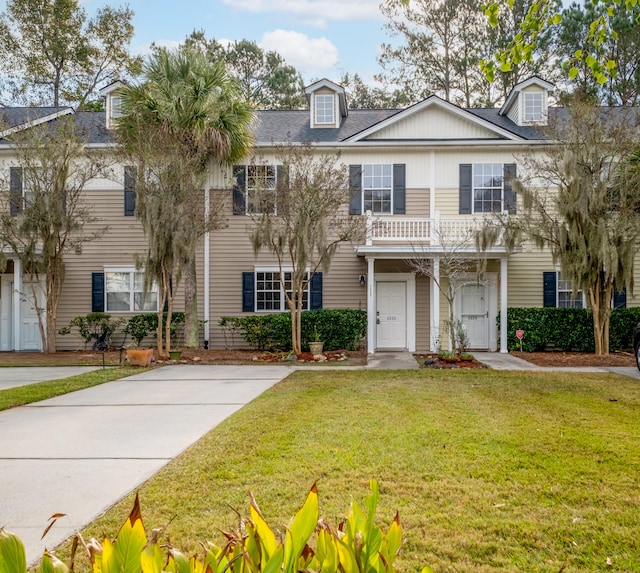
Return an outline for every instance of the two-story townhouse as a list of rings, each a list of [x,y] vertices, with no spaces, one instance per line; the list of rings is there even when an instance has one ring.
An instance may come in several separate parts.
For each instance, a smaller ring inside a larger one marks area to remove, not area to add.
[[[227,169],[212,168],[207,183],[207,197],[224,192],[226,227],[206,235],[198,255],[200,317],[205,320],[204,346],[217,349],[229,343],[217,323],[223,315],[286,311],[275,259],[267,252],[255,255],[246,232],[251,225],[252,195],[260,186],[272,184],[278,177],[275,144],[309,142],[318,153],[338,151],[349,168],[351,193],[349,213],[367,217],[367,237],[360,245],[342,245],[328,272],[315,277],[307,297],[308,308],[366,308],[368,315],[367,350],[435,350],[441,342],[449,308],[436,283],[447,284],[447,277],[438,275],[439,262],[455,250],[468,260],[486,259],[485,270],[480,281],[472,264],[467,275],[456,275],[455,317],[465,326],[471,348],[507,352],[506,329],[498,330],[497,317],[512,307],[585,305],[583,296],[573,297],[571,285],[561,279],[549,253],[525,245],[511,254],[501,244],[479,253],[473,241],[461,241],[484,220],[497,212],[516,212],[518,203],[509,181],[518,175],[524,153],[540,153],[549,142],[540,128],[557,109],[548,107],[552,85],[535,76],[515,87],[500,109],[462,109],[434,96],[403,110],[349,110],[344,89],[325,79],[306,88],[309,106],[306,110],[256,111],[255,135],[257,163],[251,159]],[[108,230],[101,239],[68,256],[66,281],[59,314],[60,325],[75,316],[99,310],[126,317],[151,308],[139,308],[141,277],[133,258],[142,251],[145,241],[134,215],[135,191],[128,182],[126,166],[120,166],[120,176],[94,182],[87,190],[87,199]],[[10,263],[1,279],[0,318],[0,350],[25,349],[37,346],[36,342],[25,343],[30,312],[18,293],[21,279],[19,265]],[[108,130],[119,112],[118,83],[104,89],[106,112],[97,112],[90,144],[107,149],[114,144]],[[417,257],[430,260],[436,276],[421,276],[408,261]],[[69,337],[59,340],[59,348],[76,348],[79,342]],[[4,141],[0,141],[0,153],[10,156]]]

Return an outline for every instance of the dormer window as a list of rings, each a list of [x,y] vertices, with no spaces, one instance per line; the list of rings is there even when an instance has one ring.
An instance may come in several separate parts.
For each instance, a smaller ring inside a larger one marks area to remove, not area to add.
[[[117,95],[111,95],[110,98],[111,107],[110,112],[110,119],[114,119],[122,117],[123,113],[122,106],[122,97]]]
[[[523,119],[525,123],[534,122],[540,122],[543,118],[543,96],[542,92],[533,92],[529,93],[524,93],[524,115]]]
[[[335,115],[334,111],[335,97],[333,94],[315,94],[315,124],[328,124],[335,125]]]

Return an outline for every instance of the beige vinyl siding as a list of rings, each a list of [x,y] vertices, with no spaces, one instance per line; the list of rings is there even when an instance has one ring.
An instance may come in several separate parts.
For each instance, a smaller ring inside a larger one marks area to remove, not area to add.
[[[495,132],[481,126],[474,122],[443,109],[437,104],[432,104],[424,109],[411,114],[405,118],[390,125],[371,135],[368,139],[378,140],[383,139],[434,139],[438,140],[455,139],[491,139],[498,138]]]
[[[430,278],[423,276],[416,276],[416,352],[428,352],[430,347]]]
[[[103,180],[92,182],[82,196],[83,201],[100,219],[84,227],[87,233],[96,232],[99,238],[83,244],[81,253],[70,253],[65,257],[66,271],[64,285],[59,305],[57,327],[62,327],[68,324],[70,320],[79,315],[85,315],[91,312],[92,272],[103,272],[105,267],[135,267],[135,256],[144,253],[145,243],[144,235],[136,218],[131,216],[124,216],[124,189],[113,181]],[[83,342],[77,335],[57,336],[57,348],[63,350],[68,350],[80,348]],[[122,316],[129,317],[132,313],[112,313],[113,317]]]
[[[224,334],[218,323],[222,316],[244,316],[248,314],[242,312],[242,272],[254,272],[256,267],[278,268],[277,259],[265,249],[255,255],[249,237],[252,221],[249,216],[233,215],[229,200],[225,210],[228,227],[211,234],[211,283],[210,320],[209,327],[211,348],[223,348],[225,344]],[[367,305],[367,289],[359,285],[359,275],[367,275],[364,259],[356,256],[350,244],[342,244],[327,273],[323,273],[323,308],[359,308],[365,310]],[[236,335],[234,344],[238,347],[247,347],[246,342]]]

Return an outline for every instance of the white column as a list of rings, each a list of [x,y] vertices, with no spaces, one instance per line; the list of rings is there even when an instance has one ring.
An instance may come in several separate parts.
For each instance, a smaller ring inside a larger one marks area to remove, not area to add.
[[[429,218],[433,218],[435,213],[436,203],[436,159],[435,152],[433,149],[430,153],[430,182],[429,186],[430,190],[430,203]]]
[[[204,321],[204,347],[209,349],[210,317],[210,233],[207,231],[204,236],[204,295],[203,319]],[[210,213],[210,170],[207,174],[205,186],[205,202],[204,206],[205,214],[205,220],[208,225]]]
[[[367,313],[368,319],[367,352],[370,354],[374,353],[376,345],[377,318],[376,305],[375,276],[374,266],[375,260],[373,259],[368,259],[367,292]]]
[[[440,261],[439,257],[434,257],[433,262],[433,275],[430,279],[430,350],[435,353],[438,349],[437,339],[439,338],[440,331],[439,327],[440,321],[440,292],[438,287],[438,283],[440,279]]]
[[[22,282],[22,262],[17,257],[14,260],[13,302],[13,350],[22,350],[21,330],[22,316],[22,291],[23,287]]]
[[[508,353],[507,338],[508,327],[507,318],[507,298],[508,276],[508,258],[503,258],[500,262],[500,353]]]

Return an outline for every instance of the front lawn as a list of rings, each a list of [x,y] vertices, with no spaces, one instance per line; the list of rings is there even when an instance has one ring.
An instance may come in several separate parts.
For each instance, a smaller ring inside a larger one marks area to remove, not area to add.
[[[472,371],[357,371],[297,372],[218,426],[139,490],[146,529],[165,525],[172,544],[188,553],[201,552],[200,541],[222,539],[217,530],[238,525],[233,507],[247,515],[247,491],[252,491],[271,525],[284,526],[302,502],[311,484],[317,480],[322,514],[333,524],[346,512],[351,499],[364,500],[371,477],[379,480],[381,495],[377,521],[387,524],[398,509],[406,538],[399,563],[401,571],[417,571],[427,563],[436,571],[474,572],[499,571],[521,572],[636,571],[640,570],[640,517],[638,506],[640,471],[640,384],[632,379],[610,375]],[[92,525],[86,536],[114,535],[130,511],[133,497],[129,497]]]

